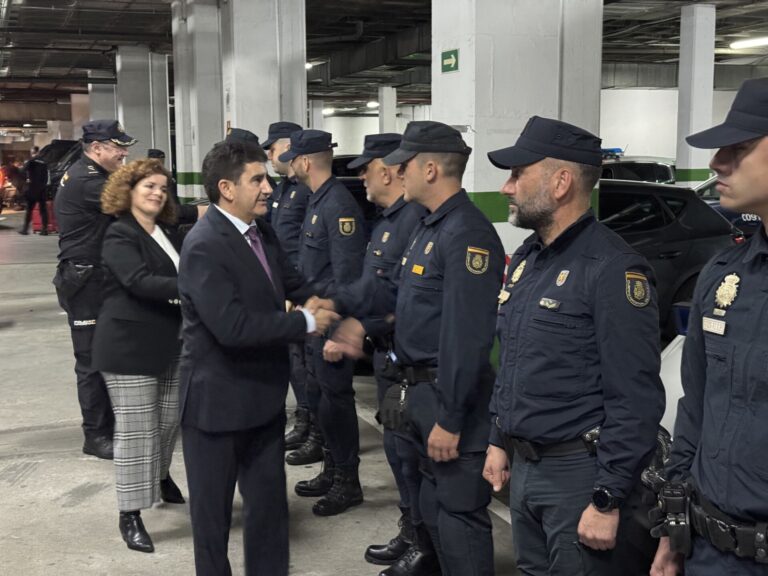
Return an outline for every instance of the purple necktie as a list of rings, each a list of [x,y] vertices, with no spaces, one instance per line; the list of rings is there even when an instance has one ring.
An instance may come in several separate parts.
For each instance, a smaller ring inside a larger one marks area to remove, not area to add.
[[[245,234],[250,241],[251,248],[257,257],[274,287],[274,282],[272,278],[271,271],[264,249],[260,233],[256,225],[252,225]]]

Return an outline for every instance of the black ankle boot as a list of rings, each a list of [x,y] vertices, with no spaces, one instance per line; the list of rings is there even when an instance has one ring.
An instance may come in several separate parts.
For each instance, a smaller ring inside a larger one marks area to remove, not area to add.
[[[179,488],[175,483],[169,473],[166,479],[160,480],[160,486],[161,498],[165,503],[180,504],[184,504],[185,500]]]
[[[287,464],[292,465],[303,465],[323,461],[323,446],[324,442],[322,433],[312,417],[307,440],[296,450],[287,454],[285,459]]]
[[[376,545],[372,545],[367,548],[364,556],[366,561],[373,564],[382,565],[390,565],[397,561],[406,551],[410,546],[414,539],[414,531],[411,523],[410,512],[409,508],[401,508],[402,514],[398,522],[400,529],[399,533],[386,544]]]
[[[334,462],[329,449],[322,449],[323,455],[323,463],[321,471],[317,476],[309,480],[299,481],[295,486],[295,491],[297,495],[304,497],[317,497],[324,496],[331,489],[335,472]]]
[[[309,410],[301,407],[297,407],[295,414],[294,428],[285,435],[285,450],[294,450],[300,448],[308,438],[309,434],[310,420]]]
[[[140,515],[140,511],[131,511],[123,512],[121,511],[119,517],[119,528],[123,539],[126,543],[129,549],[135,550],[148,553],[154,552],[154,547],[151,539],[144,526]]]
[[[361,504],[363,501],[363,495],[357,470],[336,468],[333,480],[333,484],[327,494],[313,505],[313,514],[320,516],[330,516],[342,513],[351,507]]]
[[[405,553],[392,565],[388,568],[382,571],[378,576],[440,576],[441,572],[438,557],[435,551],[430,537],[424,525],[422,524],[415,528],[415,540]]]

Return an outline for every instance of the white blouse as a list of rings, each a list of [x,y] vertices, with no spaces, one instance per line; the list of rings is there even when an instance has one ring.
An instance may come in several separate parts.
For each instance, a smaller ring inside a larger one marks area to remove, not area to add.
[[[156,225],[151,236],[169,257],[172,261],[178,273],[179,265],[179,255],[170,241],[159,226]]]

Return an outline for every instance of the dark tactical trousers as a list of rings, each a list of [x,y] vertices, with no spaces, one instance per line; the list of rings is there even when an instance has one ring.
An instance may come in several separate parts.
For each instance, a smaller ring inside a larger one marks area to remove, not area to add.
[[[306,388],[305,345],[304,343],[293,343],[289,345],[290,371],[290,384],[296,400],[297,408],[308,408],[308,404]]]
[[[410,509],[412,524],[421,524],[421,515],[419,507],[419,499],[421,480],[421,474],[419,470],[420,457],[418,450],[414,444],[408,437],[385,428],[384,433],[383,444],[386,457],[394,476],[400,499],[399,507]],[[377,384],[377,394],[379,406],[388,387],[399,383],[395,380],[387,377],[383,372],[386,356],[385,352],[377,350],[373,356],[373,362],[374,372]]]
[[[88,274],[81,273],[79,278],[73,264],[64,262],[60,264],[54,281],[60,306],[67,313],[74,351],[78,398],[83,420],[82,427],[86,436],[105,436],[112,438],[114,427],[114,417],[107,389],[100,372],[91,369],[92,358],[91,353],[96,320],[102,303],[102,274],[100,270],[93,270]]]
[[[535,464],[515,455],[513,460],[510,484],[510,504],[514,546],[518,567],[522,574],[528,576],[603,576],[648,575],[657,542],[650,537],[647,526],[641,524],[647,517],[647,506],[642,505],[640,492],[634,492],[620,510],[620,519],[616,548],[611,551],[596,551],[579,543],[577,529],[582,513],[590,502],[597,471],[596,458],[586,452],[562,456],[545,457]]]
[[[692,557],[685,560],[685,576],[723,576],[728,575],[751,576],[768,576],[768,564],[759,564],[750,559],[740,558],[733,554],[719,551],[703,538],[695,536]]]
[[[324,436],[326,445],[330,451],[336,466],[346,470],[357,470],[359,462],[359,430],[355,404],[355,395],[352,383],[355,362],[347,358],[335,363],[326,362],[323,358],[322,351],[326,338],[317,336],[309,336],[305,344],[307,375],[307,397],[310,410],[316,417],[319,426]]]
[[[422,479],[420,493],[420,510],[438,554],[443,576],[493,576],[495,572],[491,521],[487,509],[491,495],[490,485],[481,477],[485,459],[485,452],[463,452],[458,459],[438,464],[427,457],[427,440],[437,418],[438,407],[435,392],[429,383],[421,383],[408,389],[408,412],[421,458]]]

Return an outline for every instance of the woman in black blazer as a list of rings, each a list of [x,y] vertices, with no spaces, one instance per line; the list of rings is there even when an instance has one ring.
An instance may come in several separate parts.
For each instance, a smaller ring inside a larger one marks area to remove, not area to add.
[[[177,284],[179,248],[173,245],[162,228],[175,220],[175,204],[168,201],[167,185],[171,176],[157,159],[144,159],[129,163],[111,175],[101,195],[102,211],[117,217],[105,234],[102,257],[105,270],[104,303],[97,320],[93,346],[93,366],[103,374],[115,415],[114,456],[120,531],[129,548],[145,552],[154,552],[154,545],[141,520],[140,511],[160,500],[172,503],[184,503],[184,498],[168,473],[178,431],[178,365],[181,317]]]

